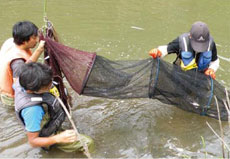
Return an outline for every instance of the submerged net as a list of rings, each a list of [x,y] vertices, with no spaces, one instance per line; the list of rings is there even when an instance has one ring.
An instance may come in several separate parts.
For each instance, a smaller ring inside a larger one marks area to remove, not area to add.
[[[215,81],[201,73],[194,71],[190,71],[184,72],[177,66],[161,60],[154,60],[151,58],[145,60],[131,61],[111,61],[98,55],[95,61],[95,63],[83,92],[84,95],[108,98],[124,99],[125,98],[148,98],[157,99],[162,102],[167,104],[174,105],[185,110],[203,115],[206,115],[211,117],[218,118],[216,104],[213,95],[217,97],[219,103],[221,118],[223,120],[227,120],[227,113],[224,104],[223,99],[226,99],[225,88],[216,81]]]
[[[184,72],[177,66],[162,60],[149,58],[149,59],[140,60],[118,61],[112,61],[96,54],[74,49],[54,41],[47,37],[46,39],[45,37],[46,45],[45,51],[47,56],[49,56],[49,60],[53,61],[52,69],[59,70],[56,76],[61,77],[65,77],[72,87],[77,93],[89,96],[118,99],[137,98],[148,98],[157,99],[161,102],[176,106],[187,111],[209,116],[217,119],[218,115],[215,101],[213,96],[217,97],[220,110],[220,115],[222,120],[227,120],[227,112],[224,103],[226,101],[225,88],[220,83],[201,73],[194,71],[190,71]]]

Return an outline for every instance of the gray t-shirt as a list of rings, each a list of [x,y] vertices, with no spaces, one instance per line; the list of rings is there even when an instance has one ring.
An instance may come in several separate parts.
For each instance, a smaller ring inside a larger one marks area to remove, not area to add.
[[[11,67],[13,74],[13,78],[14,78],[18,77],[20,72],[20,67],[26,62],[22,59],[16,59],[12,61],[10,67],[11,65]]]

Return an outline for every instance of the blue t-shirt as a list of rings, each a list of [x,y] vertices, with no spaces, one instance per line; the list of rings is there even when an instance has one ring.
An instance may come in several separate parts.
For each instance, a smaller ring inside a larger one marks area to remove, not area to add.
[[[33,106],[25,108],[21,111],[21,115],[24,121],[25,125],[25,127],[26,131],[31,132],[36,132],[40,131],[41,128],[40,127],[41,122],[45,113],[43,107],[38,105],[34,106]]]

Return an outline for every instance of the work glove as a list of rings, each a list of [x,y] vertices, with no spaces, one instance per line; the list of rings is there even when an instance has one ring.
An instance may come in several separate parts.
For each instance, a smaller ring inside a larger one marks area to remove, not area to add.
[[[216,77],[214,70],[210,68],[209,68],[205,70],[204,74],[208,76],[211,76],[211,78],[215,79]]]
[[[161,51],[159,49],[155,48],[149,51],[149,55],[153,57],[155,60],[157,57],[161,57],[162,55]]]

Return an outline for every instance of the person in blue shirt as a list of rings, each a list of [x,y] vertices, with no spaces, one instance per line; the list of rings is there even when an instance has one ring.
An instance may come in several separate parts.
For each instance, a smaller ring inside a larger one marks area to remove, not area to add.
[[[52,71],[49,66],[44,64],[31,62],[32,63],[27,63],[21,66],[19,76],[14,85],[15,95],[15,109],[17,117],[24,127],[27,135],[28,141],[32,147],[45,147],[50,146],[55,144],[59,148],[65,152],[80,151],[82,150],[82,146],[77,137],[74,130],[66,130],[60,133],[58,133],[61,126],[65,118],[65,113],[62,108],[60,104],[51,93],[49,93],[52,86]],[[93,140],[89,137],[81,134],[81,139],[84,140],[89,147],[93,144]],[[44,123],[44,118],[48,116],[45,114],[48,114],[49,119]],[[65,145],[67,144],[71,145],[71,148]]]

